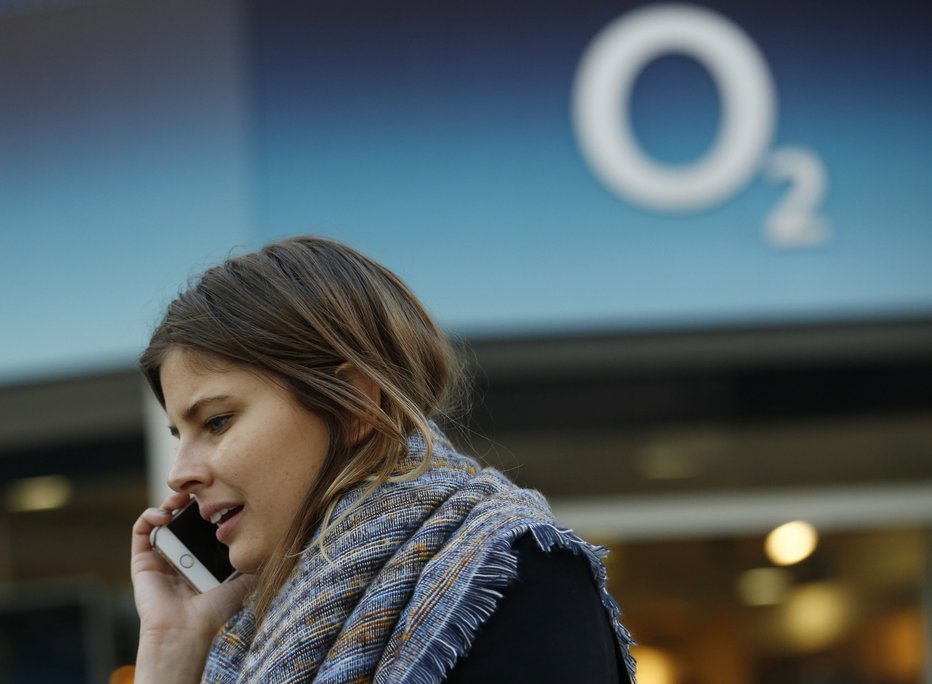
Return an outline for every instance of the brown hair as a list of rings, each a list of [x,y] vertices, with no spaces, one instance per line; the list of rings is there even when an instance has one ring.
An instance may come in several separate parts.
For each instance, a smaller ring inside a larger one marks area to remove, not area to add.
[[[450,344],[417,299],[394,273],[344,244],[316,237],[298,237],[271,244],[258,251],[233,258],[204,272],[198,280],[172,302],[140,358],[140,366],[161,405],[165,403],[160,377],[161,365],[170,349],[180,348],[259,371],[279,380],[302,405],[322,416],[330,431],[330,447],[320,474],[277,549],[260,570],[256,598],[257,614],[263,615],[315,530],[323,524],[322,536],[326,533],[334,504],[345,490],[369,479],[371,489],[393,477],[405,477],[398,467],[407,454],[407,436],[417,430],[428,439],[428,456],[418,469],[426,468],[430,455],[430,433],[426,421],[448,416],[460,394],[462,370]],[[379,388],[378,405],[342,371],[347,364]],[[368,437],[355,445],[354,433],[361,424],[372,428]]]

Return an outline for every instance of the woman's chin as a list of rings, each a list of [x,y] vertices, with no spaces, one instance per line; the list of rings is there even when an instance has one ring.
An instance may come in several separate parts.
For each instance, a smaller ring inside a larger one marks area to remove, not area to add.
[[[231,546],[229,558],[231,564],[240,574],[253,574],[259,571],[261,567],[261,563],[255,554],[237,552],[235,548]]]

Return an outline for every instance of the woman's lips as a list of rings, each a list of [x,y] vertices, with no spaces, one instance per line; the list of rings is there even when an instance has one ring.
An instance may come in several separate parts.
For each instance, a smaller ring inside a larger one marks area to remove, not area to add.
[[[223,543],[227,543],[237,524],[243,516],[245,510],[244,506],[240,506],[232,515],[230,515],[219,524],[216,533],[216,538]]]

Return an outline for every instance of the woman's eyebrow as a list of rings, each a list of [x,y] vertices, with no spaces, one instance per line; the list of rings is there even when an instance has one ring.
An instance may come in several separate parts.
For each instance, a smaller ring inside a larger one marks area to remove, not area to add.
[[[184,420],[189,421],[196,417],[205,405],[215,402],[226,401],[230,399],[230,395],[216,395],[202,398],[194,402],[190,407],[186,409],[182,415]]]

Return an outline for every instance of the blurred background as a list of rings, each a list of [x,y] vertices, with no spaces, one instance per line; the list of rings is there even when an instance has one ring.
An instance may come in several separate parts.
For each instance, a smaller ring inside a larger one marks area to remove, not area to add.
[[[483,459],[547,495],[566,524],[610,548],[609,581],[637,640],[640,684],[928,684],[932,608],[932,191],[932,10],[919,0],[752,3],[726,0],[690,5],[579,0],[435,2],[200,0],[2,0],[0,12],[0,682],[120,682],[134,658],[137,627],[128,576],[129,530],[139,511],[164,490],[165,420],[147,396],[134,364],[163,308],[188,278],[218,259],[290,234],[317,233],[346,241],[396,270],[422,298],[475,366],[475,393],[463,440]]]

